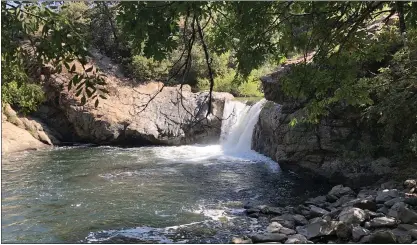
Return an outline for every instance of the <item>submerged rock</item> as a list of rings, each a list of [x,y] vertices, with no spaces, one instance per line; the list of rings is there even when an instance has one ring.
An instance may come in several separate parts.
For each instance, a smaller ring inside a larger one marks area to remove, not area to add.
[[[286,235],[278,233],[266,233],[264,234],[258,234],[251,236],[253,243],[257,243],[274,242],[280,242],[284,241],[287,237]]]

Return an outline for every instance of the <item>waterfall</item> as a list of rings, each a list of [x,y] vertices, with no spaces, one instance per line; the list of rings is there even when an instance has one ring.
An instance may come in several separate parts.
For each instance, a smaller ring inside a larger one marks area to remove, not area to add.
[[[252,152],[251,147],[251,143],[253,131],[256,123],[257,123],[260,112],[266,100],[262,98],[262,100],[251,106],[249,106],[241,102],[237,101],[227,101],[224,108],[223,118],[225,120],[222,125],[222,147],[225,153],[239,154],[244,154]]]

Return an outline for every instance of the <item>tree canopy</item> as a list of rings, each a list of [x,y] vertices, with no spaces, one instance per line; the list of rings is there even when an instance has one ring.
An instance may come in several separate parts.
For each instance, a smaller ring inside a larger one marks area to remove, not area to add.
[[[416,99],[416,45],[417,3],[400,1],[390,2],[317,2],[277,1],[255,2],[122,2],[2,2],[2,79],[3,97],[13,101],[13,93],[19,92],[24,99],[27,94],[41,94],[35,85],[40,83],[32,63],[39,67],[50,66],[56,74],[65,68],[74,74],[68,85],[69,89],[76,89],[76,96],[81,96],[83,103],[90,99],[106,98],[105,80],[96,67],[86,67],[90,46],[97,47],[124,66],[131,76],[141,79],[165,79],[166,83],[189,83],[198,88],[207,88],[210,92],[224,88],[231,90],[231,83],[236,88],[252,79],[255,70],[267,65],[277,66],[290,57],[300,57],[301,62],[294,65],[290,73],[280,81],[286,94],[302,102],[306,113],[303,120],[317,124],[321,117],[332,114],[332,106],[340,103],[361,109],[364,120],[374,120],[399,127],[387,114],[397,112],[399,106],[408,107],[407,113],[400,114],[407,126],[406,134],[410,134],[415,127]],[[75,60],[83,64],[84,72],[77,72],[70,63]],[[42,100],[38,98],[30,102],[31,108]]]

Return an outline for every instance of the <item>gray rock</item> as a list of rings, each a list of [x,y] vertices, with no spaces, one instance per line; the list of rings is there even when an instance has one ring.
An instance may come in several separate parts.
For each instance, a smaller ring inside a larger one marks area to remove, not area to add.
[[[294,217],[292,215],[288,214],[283,214],[285,215],[278,216],[271,219],[271,221],[275,221],[279,223],[283,226],[287,228],[293,229],[295,228],[295,224]]]
[[[395,203],[402,202],[404,201],[405,203],[404,198],[402,197],[399,197],[395,198],[385,202],[384,205],[389,208],[391,208]]]
[[[259,213],[252,213],[248,215],[248,217],[255,218],[259,218]]]
[[[390,227],[396,226],[397,223],[395,219],[394,218],[382,217],[378,217],[371,220],[370,223],[371,228],[375,228]]]
[[[345,195],[340,198],[335,202],[331,204],[331,207],[336,207],[334,208],[340,207],[349,202],[355,199],[355,197],[349,195]]]
[[[334,186],[329,192],[328,195],[332,195],[340,198],[341,197],[347,195],[355,195],[354,191],[349,187],[345,187],[342,185],[336,185],[338,186]]]
[[[317,197],[308,199],[305,203],[305,204],[310,205],[314,205],[318,206],[323,203],[325,203],[327,199],[326,200],[326,196],[319,196]]]
[[[327,194],[326,197],[326,199],[327,201],[332,203],[338,200],[338,197],[334,195]]]
[[[336,228],[336,235],[341,239],[345,240],[349,239],[352,235],[352,225],[348,225],[342,222]]]
[[[250,244],[253,242],[249,239],[246,239],[234,237],[233,239],[232,237],[232,243],[235,244]]]
[[[396,238],[397,242],[400,243],[410,244],[412,242],[412,238],[410,234],[406,231],[397,228],[392,230],[393,233]]]
[[[360,226],[354,226],[352,229],[352,237],[353,241],[358,242],[361,238],[370,234],[370,232],[369,230],[364,228]]]
[[[284,227],[282,227],[281,229],[280,227],[279,233],[281,233],[287,235],[292,235],[296,233],[296,232],[295,230]]]
[[[366,229],[370,229],[371,227],[370,222],[366,222],[365,221],[364,226]]]
[[[247,209],[246,212],[248,214],[258,213],[261,211],[259,209],[255,208],[249,208],[251,209]]]
[[[317,207],[313,205],[308,206],[310,207],[310,217],[322,217],[322,216],[327,214],[329,213],[328,211],[318,207]]]
[[[406,207],[403,207],[403,206],[399,208],[398,213],[398,219],[402,221],[402,223],[410,224],[415,223],[417,223],[417,213],[414,211]]]
[[[404,200],[404,204],[405,203],[412,206],[417,206],[417,197],[409,197],[411,198],[407,198]]]
[[[375,200],[374,196],[376,196],[377,192],[376,190],[372,189],[363,189],[361,190],[360,190],[357,196],[357,198],[367,198],[372,197],[372,200]]]
[[[387,189],[380,191],[377,193],[376,200],[377,203],[385,203],[385,202],[397,197],[399,197],[399,193],[398,190],[394,189]]]
[[[309,223],[309,224],[318,222],[324,219],[325,218],[320,217],[316,217],[314,218],[313,218],[308,221]]]
[[[365,210],[376,211],[377,209],[377,207],[375,201],[366,199],[364,199],[358,198],[360,199],[355,199],[355,200],[350,202],[349,204],[352,203],[352,205],[351,206]],[[347,204],[346,206],[348,206]]]
[[[388,214],[389,213],[389,209],[386,207],[384,206],[380,208],[377,210],[377,212],[385,214]]]
[[[348,207],[348,208],[343,209],[341,213],[340,213],[338,217],[339,221],[343,222],[349,225],[352,224],[359,224],[363,222],[367,217],[366,213],[361,209],[352,207]]]
[[[303,205],[298,205],[295,210],[296,212],[296,213],[300,214],[304,216],[308,216],[310,211],[309,208]]]
[[[297,234],[289,236],[286,242],[284,243],[289,244],[307,244],[308,242],[307,238],[304,236],[300,234]]]
[[[396,238],[392,232],[390,231],[376,231],[376,232],[371,234],[369,239],[369,243],[378,244],[388,244],[397,243]]]
[[[293,215],[294,220],[296,225],[306,225],[308,224],[308,220],[302,215],[296,214],[297,215]]]
[[[388,216],[390,216],[398,219],[399,215],[399,211],[401,208],[406,207],[406,204],[402,202],[397,202],[399,203],[394,204],[388,212]]]
[[[267,233],[263,234],[256,234],[252,236],[251,237],[253,243],[257,243],[274,242],[279,242],[284,241],[287,237],[286,235],[278,233]]]
[[[413,179],[408,179],[410,180],[405,180],[403,184],[405,188],[410,189],[417,186],[417,181]]]
[[[414,241],[410,244],[417,244],[417,239],[416,241]]]
[[[417,229],[411,229],[409,230],[408,231],[408,232],[411,236],[413,239],[417,239]]]
[[[370,218],[373,219],[371,218],[381,217],[385,217],[385,214],[381,213],[377,213],[372,211],[366,210],[365,211]]]
[[[283,208],[277,207],[267,207],[265,211],[266,211],[266,214],[275,215],[280,215],[284,212]]]
[[[371,235],[365,235],[367,236],[363,236],[360,240],[359,243],[363,244],[366,243],[370,243],[370,239]]]
[[[304,236],[308,239],[309,239],[322,236],[334,235],[336,232],[336,228],[340,223],[341,222],[333,221],[327,221],[322,219],[322,220],[303,226],[298,226],[296,229],[298,233]]]
[[[255,203],[251,201],[247,201],[244,205],[243,208],[246,209],[250,209],[255,207],[257,205]]]
[[[415,229],[417,230],[417,225],[409,224],[399,224],[397,228],[399,229],[403,229],[401,230],[407,231]]]
[[[283,226],[279,223],[277,222],[273,222],[267,227],[267,231],[270,233],[278,233]]]

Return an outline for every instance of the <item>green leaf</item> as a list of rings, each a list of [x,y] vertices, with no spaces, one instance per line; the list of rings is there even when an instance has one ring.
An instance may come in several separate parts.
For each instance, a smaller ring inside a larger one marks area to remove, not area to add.
[[[76,67],[74,63],[71,68],[70,72],[74,72],[76,69]]]
[[[81,105],[85,105],[86,103],[86,98],[84,95],[81,99]]]

